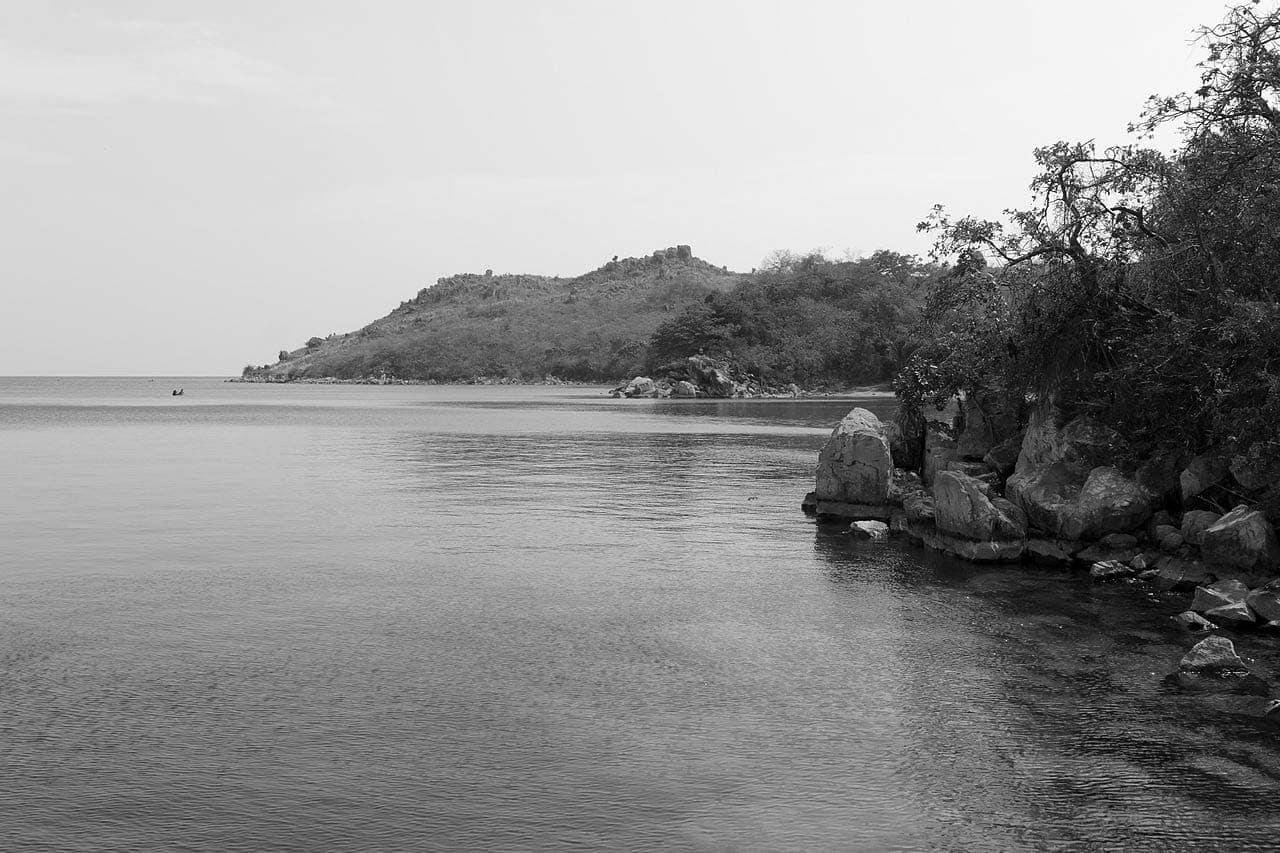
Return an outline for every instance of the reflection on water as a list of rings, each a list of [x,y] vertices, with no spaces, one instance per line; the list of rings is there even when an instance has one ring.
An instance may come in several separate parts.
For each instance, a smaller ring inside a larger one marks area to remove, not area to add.
[[[1165,621],[1180,601],[1128,587],[1089,587],[1061,573],[968,567],[901,543],[863,544],[798,514],[822,437],[851,401],[608,401],[589,389],[476,389],[242,386],[184,380],[190,405],[153,405],[138,380],[72,391],[0,384],[0,469],[15,475],[0,508],[0,791],[7,843],[19,849],[553,849],[570,848],[988,850],[1058,847],[1270,849],[1280,824],[1280,761],[1273,737],[1242,702],[1170,693],[1161,681],[1189,644]],[[1275,644],[1257,637],[1241,644],[1265,672]]]

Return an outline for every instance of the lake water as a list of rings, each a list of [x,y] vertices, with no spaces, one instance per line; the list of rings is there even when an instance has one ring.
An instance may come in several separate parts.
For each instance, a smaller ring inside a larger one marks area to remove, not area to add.
[[[1192,642],[1166,621],[1186,600],[1130,586],[1093,587],[1064,573],[1026,568],[980,568],[941,558],[906,543],[864,544],[799,513],[824,435],[855,402],[886,412],[888,400],[616,401],[584,388],[273,386],[187,379],[0,379],[0,848],[16,850],[758,850],[1275,849],[1280,840],[1280,738],[1240,702],[1172,693],[1162,681]],[[1275,684],[1276,642],[1252,636],[1237,644]]]

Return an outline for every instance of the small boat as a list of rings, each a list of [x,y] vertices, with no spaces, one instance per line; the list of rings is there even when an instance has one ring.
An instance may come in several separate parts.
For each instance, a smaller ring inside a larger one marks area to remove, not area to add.
[[[184,394],[184,389],[174,389],[171,393],[172,396],[180,396]]]

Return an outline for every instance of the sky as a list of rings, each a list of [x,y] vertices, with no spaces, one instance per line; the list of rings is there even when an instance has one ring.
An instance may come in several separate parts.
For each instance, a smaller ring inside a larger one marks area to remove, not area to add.
[[[1227,4],[1211,0],[1078,0],[1068,5],[1031,0],[680,0],[346,0],[5,1],[0,18],[0,375],[233,375],[315,335],[354,330],[441,278],[461,271],[577,275],[608,261],[686,242],[704,260],[746,272],[775,249],[868,253],[882,247],[923,254],[930,241],[914,229],[933,204],[990,217],[1026,201],[1034,148],[1061,139],[1123,143],[1147,95],[1192,89],[1201,52],[1192,31],[1220,19]]]

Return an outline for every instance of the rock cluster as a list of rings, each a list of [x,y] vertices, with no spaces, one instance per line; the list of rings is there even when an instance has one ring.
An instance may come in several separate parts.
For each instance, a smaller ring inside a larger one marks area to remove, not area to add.
[[[655,369],[654,377],[638,376],[610,391],[610,396],[616,398],[664,398],[673,397],[724,398],[768,396],[775,397],[794,397],[803,395],[801,389],[793,384],[781,387],[773,387],[765,384],[752,375],[741,372],[728,362],[718,361],[702,354],[670,362]]]
[[[805,511],[830,519],[888,521],[891,531],[968,560],[995,562],[1030,561],[1082,567],[1098,582],[1140,578],[1164,590],[1206,588],[1230,578],[1254,586],[1260,607],[1269,607],[1270,587],[1260,586],[1280,568],[1280,547],[1274,529],[1261,512],[1243,504],[1224,514],[1189,507],[1176,516],[1167,509],[1168,497],[1195,496],[1228,469],[1226,463],[1203,458],[1192,460],[1181,470],[1150,464],[1135,466],[1124,437],[1084,416],[1066,420],[1049,405],[1036,410],[1023,428],[1016,417],[987,399],[952,399],[948,405],[927,409],[914,436],[900,417],[890,426],[866,409],[854,409],[833,431],[820,455],[815,490],[804,502]],[[1218,602],[1217,612],[1192,608],[1218,625],[1275,621],[1243,599]]]

